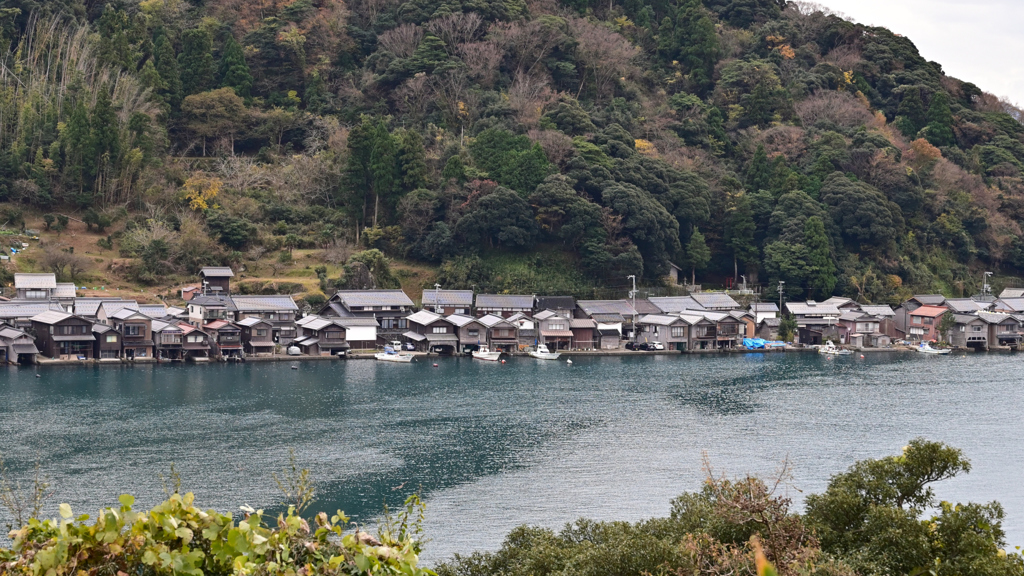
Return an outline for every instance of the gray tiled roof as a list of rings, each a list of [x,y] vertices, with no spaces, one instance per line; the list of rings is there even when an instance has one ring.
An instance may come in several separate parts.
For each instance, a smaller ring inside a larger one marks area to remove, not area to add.
[[[139,312],[153,318],[162,318],[168,315],[168,308],[163,305],[138,305]]]
[[[400,289],[392,290],[374,290],[352,291],[338,291],[335,296],[347,306],[351,307],[382,306],[402,306],[409,307],[413,306],[412,300]]]
[[[599,314],[617,314],[631,317],[637,314],[636,310],[632,306],[627,300],[578,300],[577,305],[586,315],[593,316]]]
[[[653,297],[649,300],[656,305],[663,313],[677,313],[686,310],[702,311],[706,309],[689,296],[684,297]]]
[[[56,289],[56,276],[52,273],[15,273],[15,289]]]
[[[775,303],[765,302],[759,303],[752,303],[750,306],[750,310],[754,312],[779,312],[779,308]]]
[[[76,294],[76,286],[72,283],[57,283],[52,297],[59,298],[75,298]]]
[[[480,323],[490,328],[500,324],[508,324],[514,326],[509,322],[503,318],[493,315],[486,315],[478,319]]]
[[[950,309],[957,313],[965,313],[969,314],[988,309],[992,305],[989,303],[980,303],[968,298],[961,299],[945,299],[945,305]]]
[[[1013,312],[1024,312],[1024,298],[1019,298],[1001,297],[996,304],[999,309],[1009,310]]]
[[[124,309],[137,310],[138,306],[137,302],[133,300],[113,300],[102,302],[99,308],[103,310],[109,318],[113,314]]]
[[[785,304],[786,309],[792,314],[797,315],[824,316],[823,315],[837,316],[841,313],[836,306],[830,304],[810,302],[790,302]]]
[[[697,303],[707,309],[736,309],[740,307],[738,303],[727,294],[723,293],[700,293],[690,295]]]
[[[476,321],[476,319],[465,315],[454,314],[447,317],[446,316],[446,320],[456,326],[460,327],[460,328]]]
[[[439,320],[445,319],[440,315],[427,311],[423,310],[410,315],[405,319],[411,322],[424,326],[431,324]]]
[[[639,319],[639,324],[656,325],[667,326],[680,321],[680,316],[675,316],[651,314],[643,316]]]
[[[0,319],[30,318],[41,313],[48,311],[63,311],[63,308],[56,302],[6,302],[0,304]]]
[[[994,313],[982,311],[977,312],[978,317],[989,323],[998,324],[1012,317],[1007,314]]]
[[[924,305],[932,305],[937,306],[941,305],[945,301],[945,297],[941,295],[936,295],[917,295],[913,296],[913,299]]]
[[[379,322],[375,318],[367,317],[342,317],[336,319],[336,323],[345,327],[368,326],[379,326]]]
[[[229,267],[215,267],[211,266],[209,267],[204,267],[200,270],[199,274],[205,277],[217,278],[230,277],[234,277],[233,270]]]
[[[237,311],[235,304],[231,297],[224,295],[201,295],[195,297],[188,301],[187,305],[192,305],[210,308],[217,307],[222,307],[229,311]]]
[[[73,308],[74,313],[80,316],[89,317],[95,317],[100,306],[103,302],[110,301],[116,301],[123,300],[119,297],[107,298],[83,297],[74,299]]]
[[[895,313],[889,305],[861,305],[861,310],[866,313],[875,316],[884,318],[887,317],[894,317]]]
[[[1004,299],[1009,298],[1020,298],[1024,297],[1024,288],[1006,288],[1000,293],[999,297]]]
[[[764,318],[761,323],[769,327],[777,327],[781,325],[782,319],[780,318]]]
[[[236,322],[236,324],[246,327],[251,327],[258,324],[265,324],[272,325],[269,321],[264,320],[260,318],[252,317],[248,317],[243,319]],[[157,323],[159,321],[154,321],[154,330]]]
[[[537,296],[536,301],[536,308],[542,310],[546,309],[555,310],[574,310],[576,305],[575,298],[571,296]]]
[[[478,294],[476,297],[476,307],[482,309],[499,309],[532,310],[534,306],[535,296],[531,295],[515,295],[493,294]]]
[[[55,324],[57,323],[73,317],[73,315],[65,312],[61,312],[49,310],[36,315],[31,318],[32,321],[47,324]]]
[[[241,312],[248,311],[298,311],[298,307],[291,296],[284,295],[250,296],[237,296],[231,296],[231,299],[236,309]]]
[[[444,290],[424,289],[421,300],[423,306],[434,306],[439,304],[443,306],[462,306],[471,307],[473,303],[474,295],[472,290]]]

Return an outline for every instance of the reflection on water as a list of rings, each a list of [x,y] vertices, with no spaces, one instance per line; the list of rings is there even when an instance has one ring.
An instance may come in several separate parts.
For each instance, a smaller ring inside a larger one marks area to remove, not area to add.
[[[521,522],[556,527],[579,516],[634,520],[667,513],[671,497],[701,485],[701,455],[706,452],[719,473],[772,473],[786,457],[794,465],[794,501],[823,488],[829,477],[859,459],[894,453],[915,435],[945,441],[964,449],[975,465],[972,474],[939,486],[941,499],[1004,502],[1008,515],[1006,526],[1012,545],[1024,544],[1024,490],[1019,485],[1024,459],[1017,449],[1023,427],[1017,414],[1022,398],[1017,355],[978,355],[938,358],[885,354],[830,359],[808,354],[748,354],[702,356],[577,358],[573,366],[518,357],[503,365],[459,358],[402,365],[365,361],[301,363],[296,371],[287,363],[253,363],[241,365],[57,368],[34,370],[0,369],[0,450],[11,469],[25,474],[38,458],[57,490],[57,498],[86,513],[115,502],[119,492],[132,492],[145,507],[164,497],[161,479],[172,461],[202,505],[230,511],[244,504],[274,508],[279,499],[270,473],[284,468],[291,449],[318,481],[319,509],[342,509],[361,522],[372,522],[386,501],[394,505],[419,488],[428,502],[428,559],[497,546],[508,530]]]

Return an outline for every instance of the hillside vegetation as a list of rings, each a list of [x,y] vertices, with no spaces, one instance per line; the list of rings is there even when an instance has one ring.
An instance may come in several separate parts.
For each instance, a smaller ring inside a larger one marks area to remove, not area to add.
[[[884,29],[854,24],[813,5],[782,0],[350,0],[1,0],[0,20],[0,224],[11,230],[36,217],[51,254],[67,247],[56,233],[68,225],[86,227],[109,257],[58,272],[138,285],[165,285],[208,264],[231,264],[259,279],[291,273],[296,249],[314,261],[295,273],[319,288],[409,283],[385,270],[379,253],[410,264],[420,285],[439,281],[447,288],[585,295],[625,285],[627,274],[657,286],[673,263],[705,286],[746,278],[772,288],[783,279],[790,299],[848,295],[865,301],[894,303],[915,291],[969,294],[979,289],[983,270],[1010,280],[1023,270],[1024,132],[1018,109],[922,59],[911,40]],[[46,257],[9,265],[8,269],[46,268]]]

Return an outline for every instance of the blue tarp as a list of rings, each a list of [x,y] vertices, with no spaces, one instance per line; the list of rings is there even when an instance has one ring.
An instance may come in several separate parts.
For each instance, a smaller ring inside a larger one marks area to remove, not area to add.
[[[780,341],[769,341],[759,338],[745,338],[743,341],[743,346],[750,350],[756,350],[770,348],[781,348],[785,346],[785,343]]]

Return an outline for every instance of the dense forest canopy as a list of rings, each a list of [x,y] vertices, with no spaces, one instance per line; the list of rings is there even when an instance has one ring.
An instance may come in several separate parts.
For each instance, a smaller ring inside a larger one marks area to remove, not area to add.
[[[911,41],[885,29],[854,24],[811,4],[772,0],[260,0],[0,0],[0,201],[10,224],[24,211],[72,211],[110,236],[104,240],[138,263],[124,272],[145,283],[212,263],[241,264],[272,252],[316,247],[329,256],[345,243],[436,266],[444,287],[585,294],[595,286],[620,286],[631,273],[656,286],[673,265],[703,284],[721,285],[740,276],[772,288],[782,279],[789,298],[820,298],[840,293],[871,302],[895,302],[914,291],[960,294],[978,290],[983,270],[1014,277],[1024,271],[1024,129],[1017,109],[922,58]],[[496,265],[512,258],[546,274],[496,274]]]

